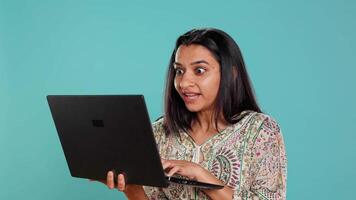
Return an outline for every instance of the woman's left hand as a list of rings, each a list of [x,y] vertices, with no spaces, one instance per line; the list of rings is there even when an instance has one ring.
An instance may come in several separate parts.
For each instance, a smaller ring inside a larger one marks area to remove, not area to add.
[[[169,160],[161,159],[163,167],[163,168],[165,171],[167,176],[169,176],[169,177],[175,174],[178,174],[186,177],[193,180],[197,180],[198,178],[197,176],[204,170],[201,166],[195,163],[183,160]]]
[[[167,176],[171,176],[175,174],[178,174],[186,177],[190,179],[208,183],[221,185],[225,185],[222,181],[218,179],[211,173],[210,172],[199,165],[195,163],[183,160],[169,160],[161,159],[162,161],[163,169],[167,172]],[[214,200],[217,199],[231,199],[233,194],[233,192],[232,188],[226,186],[222,189],[218,190],[203,190],[210,198]]]

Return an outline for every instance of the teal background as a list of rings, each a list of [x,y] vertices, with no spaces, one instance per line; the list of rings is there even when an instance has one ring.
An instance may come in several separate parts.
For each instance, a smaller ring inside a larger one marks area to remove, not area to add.
[[[45,97],[49,94],[144,94],[148,105],[151,121],[162,114],[162,96],[167,64],[176,38],[193,27],[216,27],[224,30],[234,37],[241,48],[260,103],[264,111],[274,117],[282,126],[288,157],[288,199],[352,199],[354,195],[356,174],[356,133],[354,129],[356,108],[355,80],[356,70],[355,54],[356,50],[356,2],[351,0],[302,0],[294,1],[276,0],[176,1],[146,1],[90,0],[84,1],[56,0],[0,0],[0,195],[0,199],[125,199],[119,191],[109,190],[103,185],[85,180],[72,178],[69,173]]]

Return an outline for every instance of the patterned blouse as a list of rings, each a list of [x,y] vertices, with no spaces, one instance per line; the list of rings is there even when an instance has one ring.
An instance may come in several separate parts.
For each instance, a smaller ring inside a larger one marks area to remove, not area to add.
[[[216,134],[200,145],[196,145],[190,135],[184,132],[180,132],[180,134],[172,134],[166,136],[163,126],[163,118],[153,123],[153,129],[155,137],[161,157],[165,159],[178,160],[185,160],[197,163],[209,171],[228,186],[234,190],[233,200],[252,199],[264,199],[273,200],[286,199],[286,186],[287,164],[284,142],[279,126],[275,120],[268,115],[251,111],[243,111],[238,117],[242,119],[235,124],[229,126],[222,131]],[[175,200],[210,199],[204,192],[199,189],[188,186],[174,184],[170,184],[169,188],[160,188],[144,186],[145,193],[152,200],[157,200],[164,199]]]

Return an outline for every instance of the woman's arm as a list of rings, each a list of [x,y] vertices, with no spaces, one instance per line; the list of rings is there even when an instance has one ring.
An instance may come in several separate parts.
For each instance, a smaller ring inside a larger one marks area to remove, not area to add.
[[[231,188],[226,185],[220,180],[218,179],[212,174],[208,171],[206,169],[202,168],[202,170],[197,176],[197,180],[201,182],[205,182],[214,184],[223,185],[224,185],[224,188],[222,189],[216,190],[212,189],[212,190],[207,189],[203,190],[205,194],[206,194],[213,200],[232,200],[233,192],[232,188]]]
[[[246,178],[240,190],[234,192],[234,199],[244,199],[248,200],[252,199],[271,200],[286,200],[287,161],[284,142],[280,128],[276,121],[270,117],[267,117],[263,122],[258,131],[249,149],[248,157],[250,155],[250,160],[245,174],[244,175]]]
[[[267,200],[271,199],[278,200],[286,200],[286,175],[287,163],[283,138],[279,127],[276,121],[268,117],[264,121],[260,128],[249,149],[250,162],[248,162],[244,182],[239,190],[234,190],[227,186],[220,190],[202,190],[212,199],[222,200],[225,199],[263,199]],[[163,168],[168,171],[167,175],[170,176],[177,174],[199,181],[223,185],[223,183],[207,170],[195,163],[182,160],[162,160]]]
[[[164,160],[162,159],[163,168],[168,171],[167,176],[171,176],[175,174],[178,174],[190,178],[188,179],[196,180],[202,182],[212,183],[213,184],[224,185],[224,183],[222,182],[207,170],[195,163],[187,161],[181,160]],[[233,192],[233,190],[229,187],[225,185],[224,189],[220,189],[202,190],[213,200],[232,200]]]

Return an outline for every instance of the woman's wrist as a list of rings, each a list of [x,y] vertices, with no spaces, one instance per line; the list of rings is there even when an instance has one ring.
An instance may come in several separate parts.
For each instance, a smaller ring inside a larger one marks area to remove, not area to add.
[[[217,178],[209,171],[200,166],[199,166],[197,170],[197,174],[196,174],[195,178],[197,181],[209,183],[214,184],[223,184],[222,181],[221,181]]]
[[[205,169],[201,167],[200,168],[196,176],[196,180],[202,182],[204,182],[214,184],[222,185],[226,186],[222,189],[218,190],[203,190],[204,193],[214,200],[217,199],[221,200],[222,199],[232,199],[232,196],[233,192],[231,188],[226,185],[220,180],[213,175],[212,173]]]

